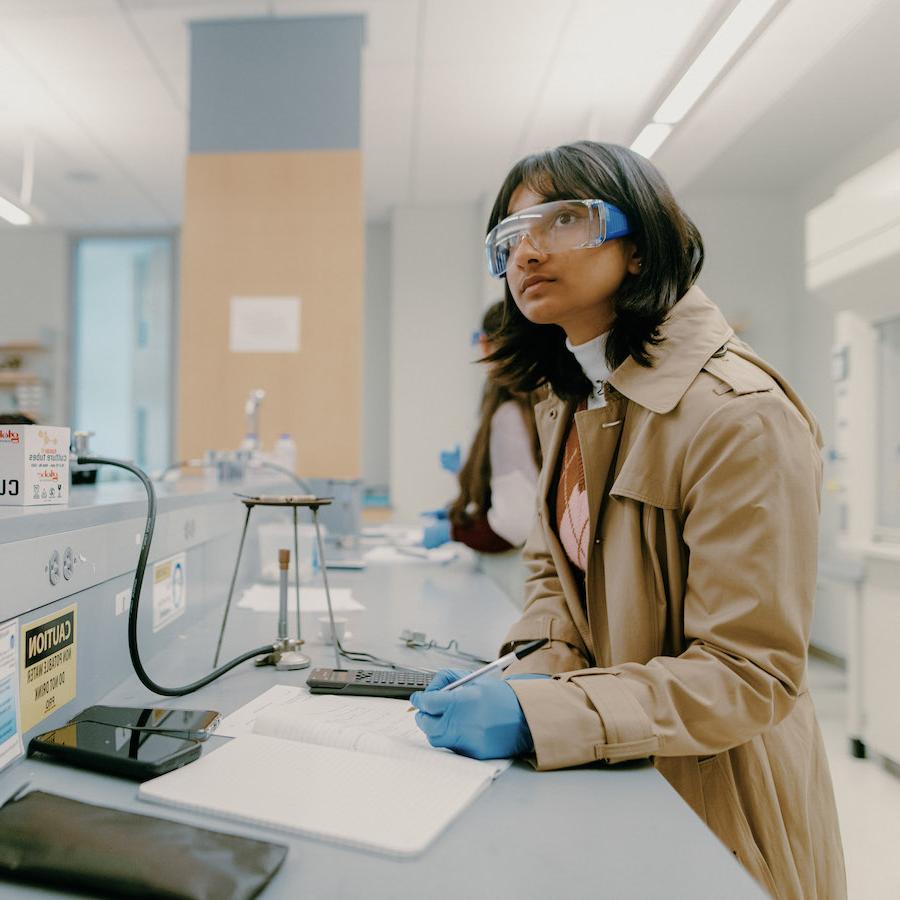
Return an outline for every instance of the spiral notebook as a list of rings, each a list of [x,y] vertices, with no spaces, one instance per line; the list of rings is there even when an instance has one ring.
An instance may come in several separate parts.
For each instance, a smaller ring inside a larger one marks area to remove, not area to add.
[[[411,856],[421,853],[509,764],[509,760],[478,761],[430,748],[406,711],[407,701],[356,697],[317,696],[303,693],[284,703],[269,705],[251,722],[252,733],[243,733],[191,764],[140,785],[138,795],[144,800],[198,811],[392,855]]]

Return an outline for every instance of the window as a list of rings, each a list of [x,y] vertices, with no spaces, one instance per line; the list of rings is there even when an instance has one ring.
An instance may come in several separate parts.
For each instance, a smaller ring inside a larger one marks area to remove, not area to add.
[[[89,237],[78,239],[74,249],[74,318],[72,404],[74,429],[96,432],[91,446],[99,454],[133,460],[144,469],[162,468],[171,461],[173,405],[173,239],[168,236],[148,237]]]
[[[877,364],[878,416],[877,430],[878,442],[877,522],[880,531],[886,529],[900,537],[900,317],[876,325],[878,356]]]

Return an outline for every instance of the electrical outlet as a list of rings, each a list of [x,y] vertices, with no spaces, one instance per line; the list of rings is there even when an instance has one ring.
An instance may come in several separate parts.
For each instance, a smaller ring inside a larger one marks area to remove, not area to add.
[[[54,550],[50,557],[47,568],[50,584],[55,586],[59,582],[60,576],[60,555],[58,550]]]
[[[115,615],[118,616],[123,614],[128,611],[131,593],[131,590],[125,590],[115,594]]]
[[[74,573],[75,560],[75,556],[71,547],[66,547],[64,552],[62,564],[62,572],[63,576],[67,581],[71,579]]]

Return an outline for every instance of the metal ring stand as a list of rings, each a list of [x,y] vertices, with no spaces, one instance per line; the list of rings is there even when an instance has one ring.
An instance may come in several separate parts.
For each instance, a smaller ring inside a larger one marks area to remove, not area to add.
[[[318,511],[321,506],[331,505],[333,498],[327,497],[301,496],[238,497],[246,508],[246,512],[239,547],[217,644],[213,665],[217,665],[235,587],[251,513],[256,506],[280,507],[291,507],[293,516],[295,588],[297,632],[297,639],[288,639],[284,648],[279,641],[273,644],[273,653],[257,658],[257,665],[277,664],[276,656],[282,652],[296,652],[302,643],[299,582],[298,535],[298,508],[302,507],[311,509],[317,540],[319,566],[322,574],[337,669],[341,668],[339,643],[337,638],[329,587],[323,541],[318,520]]]

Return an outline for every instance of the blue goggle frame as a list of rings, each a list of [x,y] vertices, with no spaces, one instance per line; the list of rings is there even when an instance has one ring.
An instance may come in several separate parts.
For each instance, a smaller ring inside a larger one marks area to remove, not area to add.
[[[555,252],[562,249],[585,249],[599,246],[606,241],[627,236],[632,230],[625,214],[617,207],[606,201],[598,199],[574,199],[553,201],[527,208],[505,218],[490,231],[485,240],[485,251],[489,273],[495,278],[504,277],[511,253],[526,236],[535,247],[542,252]],[[576,228],[556,239],[564,245],[551,248],[540,246],[541,241],[534,238],[532,230],[538,221],[542,222],[556,213],[571,213],[573,209],[584,208],[584,217],[576,223]]]

